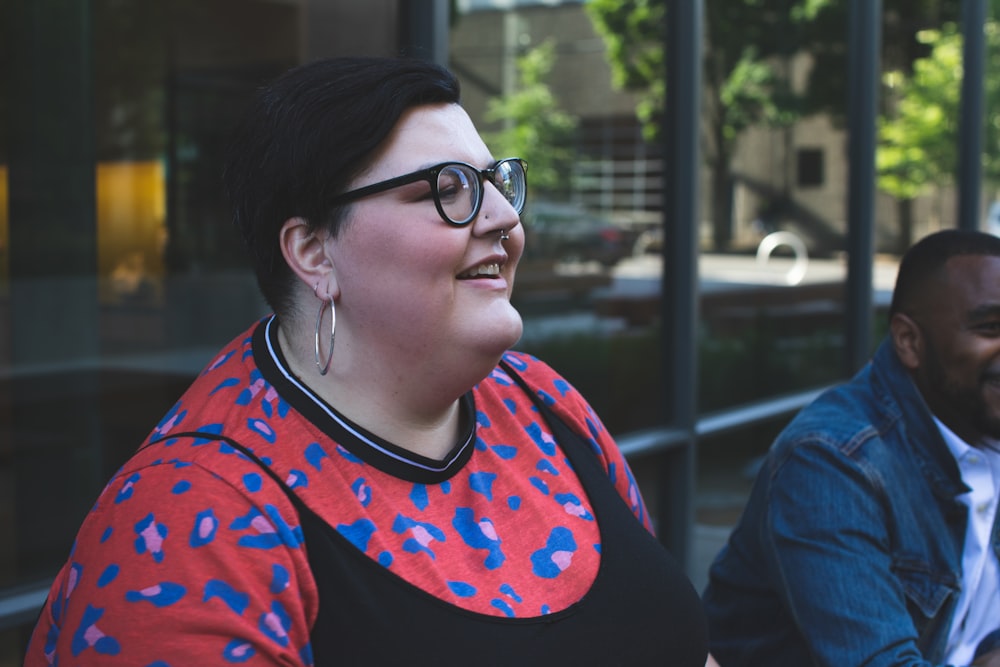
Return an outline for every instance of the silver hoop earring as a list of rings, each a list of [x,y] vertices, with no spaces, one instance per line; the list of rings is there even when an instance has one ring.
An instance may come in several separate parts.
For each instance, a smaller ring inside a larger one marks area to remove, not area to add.
[[[322,318],[327,305],[327,301],[321,301],[317,317],[314,338],[314,346],[315,362],[320,375],[327,375],[332,358],[335,338],[335,327],[336,321],[334,300],[330,296],[329,304],[331,315],[331,321],[329,345],[329,350],[326,358],[325,363],[321,364],[320,359],[321,355],[320,348],[320,331]]]
[[[509,240],[510,238],[509,234],[507,230],[501,230],[500,237],[499,237],[501,242]]]

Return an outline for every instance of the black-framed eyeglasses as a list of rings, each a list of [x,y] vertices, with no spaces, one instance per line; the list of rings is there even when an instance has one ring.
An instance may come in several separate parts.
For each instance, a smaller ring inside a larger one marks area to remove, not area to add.
[[[423,180],[429,183],[436,208],[443,219],[452,225],[463,226],[472,222],[478,214],[482,205],[485,191],[484,183],[487,178],[505,197],[519,216],[523,210],[526,198],[526,163],[518,157],[501,159],[492,168],[480,169],[466,163],[456,161],[446,162],[343,193],[334,198],[330,205],[338,206],[404,185]]]

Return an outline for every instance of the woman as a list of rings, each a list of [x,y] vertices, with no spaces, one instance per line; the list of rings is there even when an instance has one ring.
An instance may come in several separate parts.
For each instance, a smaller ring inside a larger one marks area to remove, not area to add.
[[[519,222],[526,189],[524,164],[516,157],[495,161],[460,105],[458,83],[448,71],[424,62],[358,58],[321,61],[294,69],[262,91],[236,135],[225,181],[261,287],[275,315],[255,324],[218,355],[107,487],[82,527],[71,557],[55,582],[30,644],[27,664],[186,665],[234,662],[301,665],[480,664],[658,664],[702,666],[706,661],[706,634],[697,594],[650,534],[648,518],[624,458],[584,399],[546,365],[508,350],[521,336],[521,319],[509,300],[525,237]]]

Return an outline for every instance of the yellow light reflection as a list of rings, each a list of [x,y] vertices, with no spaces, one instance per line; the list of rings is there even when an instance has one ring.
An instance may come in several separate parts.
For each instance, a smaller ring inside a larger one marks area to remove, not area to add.
[[[145,305],[159,304],[162,294],[162,285],[165,271],[164,252],[166,241],[166,188],[164,166],[158,160],[137,162],[101,163],[97,165],[96,184],[98,243],[98,276],[100,280],[100,295],[102,303],[141,303]],[[9,285],[10,244],[9,235],[9,200],[8,167],[0,164],[0,295],[5,295]]]
[[[97,166],[98,269],[103,303],[137,302],[147,305],[160,304],[164,271],[164,252],[166,241],[166,191],[164,166],[160,161],[101,163]]]

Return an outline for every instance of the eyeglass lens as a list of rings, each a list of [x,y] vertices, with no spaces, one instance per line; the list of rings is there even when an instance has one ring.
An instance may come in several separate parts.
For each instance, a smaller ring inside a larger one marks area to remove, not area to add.
[[[481,186],[479,175],[464,166],[456,165],[449,165],[440,170],[437,179],[437,186],[438,196],[442,210],[452,223],[460,224],[466,222],[471,216],[475,208]]]
[[[483,186],[480,175],[477,171],[465,165],[453,164],[445,167],[438,173],[437,182],[438,197],[443,212],[452,223],[463,224],[470,222],[479,204]],[[520,214],[523,207],[524,197],[524,179],[521,175],[521,165],[512,161],[505,161],[498,164],[492,179],[494,184]]]

